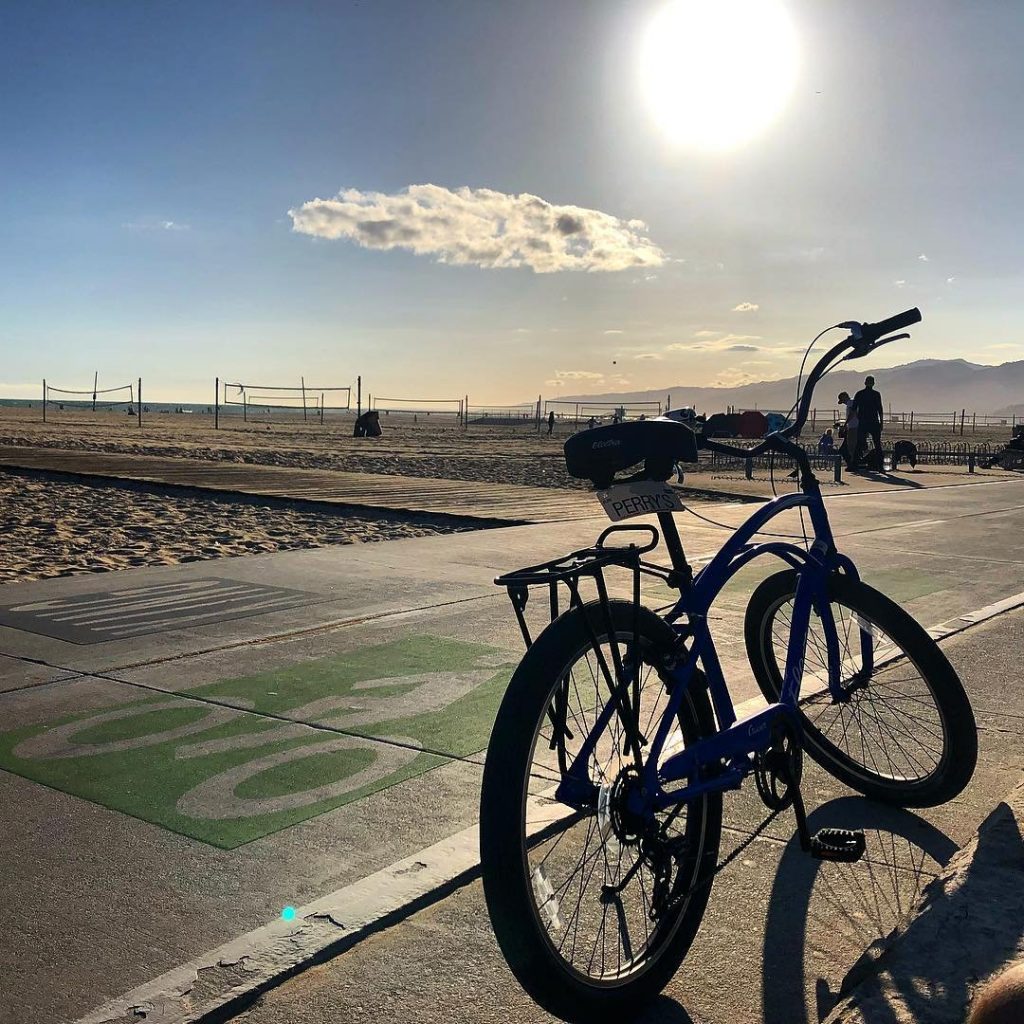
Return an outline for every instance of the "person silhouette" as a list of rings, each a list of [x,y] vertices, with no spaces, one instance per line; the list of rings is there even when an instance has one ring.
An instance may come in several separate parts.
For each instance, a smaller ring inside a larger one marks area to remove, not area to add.
[[[884,417],[881,395],[874,389],[875,377],[868,375],[865,380],[865,387],[858,391],[852,402],[858,418],[860,439],[858,447],[866,451],[866,441],[870,436],[874,449],[869,459],[876,470],[881,470],[883,466],[881,439],[882,425]],[[857,460],[856,454],[854,460],[855,464]]]
[[[858,417],[852,400],[847,391],[841,391],[838,396],[838,400],[845,410],[845,421],[842,426],[843,442],[840,449],[849,470],[854,470],[859,452],[859,441],[860,437]]]

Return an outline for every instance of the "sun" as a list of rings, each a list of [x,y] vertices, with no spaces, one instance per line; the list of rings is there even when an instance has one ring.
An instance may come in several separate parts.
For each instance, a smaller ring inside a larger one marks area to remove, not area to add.
[[[656,123],[673,142],[713,150],[726,150],[742,144],[764,131],[783,109],[796,81],[799,54],[795,30],[787,10],[775,0],[673,0],[656,14],[644,33],[640,55],[641,85],[644,97]]]

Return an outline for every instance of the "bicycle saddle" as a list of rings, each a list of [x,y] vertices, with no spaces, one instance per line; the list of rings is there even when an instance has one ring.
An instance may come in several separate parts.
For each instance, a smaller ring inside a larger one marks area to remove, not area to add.
[[[575,478],[591,480],[596,489],[607,488],[613,481],[616,473],[643,461],[644,469],[635,479],[668,480],[676,462],[696,462],[698,458],[698,437],[690,427],[671,419],[660,417],[597,427],[577,433],[565,441],[564,450],[567,473]]]

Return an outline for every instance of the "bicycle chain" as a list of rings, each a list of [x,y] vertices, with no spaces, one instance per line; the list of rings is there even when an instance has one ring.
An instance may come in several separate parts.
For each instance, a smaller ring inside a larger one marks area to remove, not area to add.
[[[657,920],[677,901],[685,896],[690,896],[711,885],[717,875],[723,871],[760,836],[764,831],[787,807],[780,807],[771,811],[752,833],[724,858],[716,866],[706,879],[691,888],[684,894],[680,894],[671,899],[667,907],[658,908],[660,885],[668,886],[668,877],[663,878],[662,873],[655,865],[655,887],[652,893],[652,906],[648,916],[653,920]]]

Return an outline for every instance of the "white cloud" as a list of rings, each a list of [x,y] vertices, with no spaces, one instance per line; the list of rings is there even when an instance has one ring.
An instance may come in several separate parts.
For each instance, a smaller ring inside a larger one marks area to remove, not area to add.
[[[753,382],[756,379],[751,375],[739,369],[730,369],[722,372],[714,382],[714,386],[723,387],[734,387]]]
[[[917,260],[924,262],[929,262],[929,258],[926,254],[922,253],[917,256]]]
[[[133,231],[169,231],[176,232],[189,230],[189,225],[171,220],[146,217],[139,220],[123,223],[121,227]]]
[[[642,353],[635,356],[634,358],[639,361],[643,360],[646,361],[659,361],[663,357],[657,353]]]
[[[905,286],[907,282],[903,279],[899,279],[894,281],[894,285],[901,288]]]
[[[716,338],[716,340],[697,344],[693,343],[674,343],[666,346],[665,351],[674,352],[707,349],[723,351],[758,351],[762,348],[748,343],[762,340],[761,336],[729,333]],[[715,336],[718,332],[698,332],[704,336]]]
[[[614,329],[610,329],[603,332],[604,335],[621,335],[624,333],[622,330]]]
[[[694,333],[694,338],[711,338],[716,337],[722,332],[710,330],[700,330]]]
[[[476,266],[488,269],[527,266],[538,274],[566,270],[607,271],[660,266],[667,258],[665,253],[646,237],[647,226],[641,221],[621,219],[600,211],[572,205],[555,205],[531,194],[512,195],[488,189],[459,188],[454,190],[423,183],[393,194],[346,189],[332,199],[314,199],[289,212],[296,232],[327,239],[348,239],[368,249],[405,249],[417,254],[435,256],[439,263]]]
[[[544,381],[545,386],[553,387],[557,388],[565,386],[565,381],[557,379],[552,379]]]
[[[578,370],[568,370],[566,371],[560,370],[556,372],[556,378],[562,379],[585,380],[596,380],[603,379],[604,373]]]
[[[732,312],[750,312],[759,310],[759,304],[747,302],[742,302],[733,307]]]
[[[946,284],[951,284],[955,282],[956,280],[955,276],[951,276],[946,279]]]

